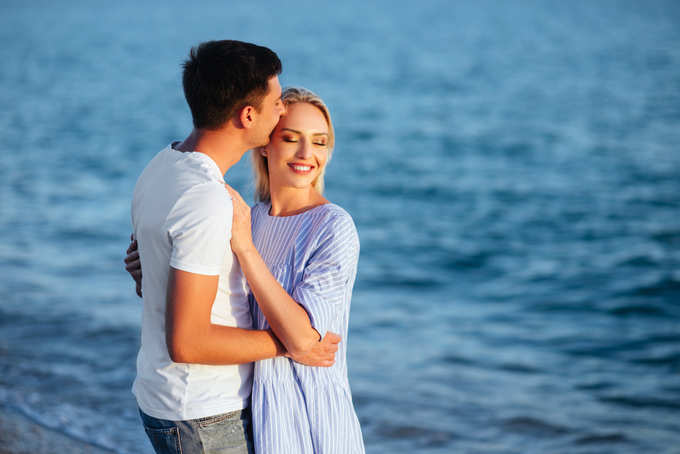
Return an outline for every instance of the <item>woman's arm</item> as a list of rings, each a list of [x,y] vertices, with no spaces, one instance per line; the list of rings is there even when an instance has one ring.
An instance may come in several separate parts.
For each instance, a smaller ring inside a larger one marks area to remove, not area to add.
[[[255,248],[243,248],[236,253],[243,272],[259,306],[276,336],[279,338],[291,356],[302,354],[313,348],[321,339],[321,335],[312,327],[309,316],[303,307],[296,302],[281,286],[271,273]]]
[[[227,185],[233,202],[233,220],[231,246],[238,259],[243,272],[258,304],[273,331],[292,357],[310,350],[321,338],[320,333],[313,328],[308,314],[305,309],[292,298],[273,276],[252,242],[250,209],[237,192]]]

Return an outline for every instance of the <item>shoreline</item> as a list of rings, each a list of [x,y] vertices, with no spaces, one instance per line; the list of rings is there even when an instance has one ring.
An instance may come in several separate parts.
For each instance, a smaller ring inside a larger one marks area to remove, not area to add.
[[[76,454],[114,454],[115,452],[93,444],[76,439],[36,422],[19,411],[0,402],[0,454],[35,454],[61,452]]]

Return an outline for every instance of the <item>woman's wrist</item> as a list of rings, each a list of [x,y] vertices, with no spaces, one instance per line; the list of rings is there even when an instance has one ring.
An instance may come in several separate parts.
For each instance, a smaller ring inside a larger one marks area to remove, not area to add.
[[[248,258],[251,254],[258,253],[251,240],[246,242],[242,242],[246,244],[240,244],[233,248],[233,252],[238,256],[240,260],[244,260]]]

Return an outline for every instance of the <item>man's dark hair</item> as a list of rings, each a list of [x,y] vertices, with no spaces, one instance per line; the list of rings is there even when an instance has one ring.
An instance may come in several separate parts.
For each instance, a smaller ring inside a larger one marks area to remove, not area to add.
[[[281,73],[282,67],[278,56],[270,49],[249,43],[232,40],[203,42],[190,50],[189,58],[183,63],[183,85],[185,97],[192,113],[194,127],[202,129],[217,129],[245,106],[252,105],[259,111],[262,101],[268,90],[268,80]]]

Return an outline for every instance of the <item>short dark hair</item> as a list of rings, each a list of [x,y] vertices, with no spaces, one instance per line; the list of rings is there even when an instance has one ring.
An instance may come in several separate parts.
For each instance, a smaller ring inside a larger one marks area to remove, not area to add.
[[[189,57],[183,64],[183,86],[185,97],[192,113],[194,127],[198,129],[217,129],[245,106],[251,105],[260,110],[263,98],[267,93],[269,79],[281,73],[282,65],[276,53],[265,47],[235,40],[206,41],[191,49]]]

